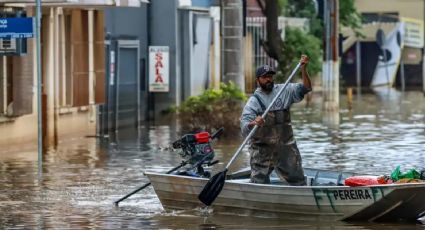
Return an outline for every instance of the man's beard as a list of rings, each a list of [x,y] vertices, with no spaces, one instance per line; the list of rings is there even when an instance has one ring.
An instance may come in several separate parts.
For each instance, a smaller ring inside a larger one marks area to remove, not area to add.
[[[260,82],[260,86],[262,89],[263,90],[267,92],[271,92],[273,90],[274,86],[274,82],[266,82],[268,83],[262,84]]]

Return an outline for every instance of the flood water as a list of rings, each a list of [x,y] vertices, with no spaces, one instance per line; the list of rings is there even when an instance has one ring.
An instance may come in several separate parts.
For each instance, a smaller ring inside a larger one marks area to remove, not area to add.
[[[167,211],[163,209],[151,186],[122,202],[119,207],[114,207],[113,202],[149,181],[142,173],[146,170],[164,172],[179,164],[182,159],[177,153],[163,149],[178,138],[176,125],[157,120],[154,124],[142,126],[137,132],[129,131],[122,131],[116,140],[80,137],[69,140],[62,140],[58,148],[50,150],[44,156],[42,177],[38,178],[37,159],[37,151],[24,151],[13,153],[0,153],[0,229],[213,229],[217,228],[236,229],[260,229],[264,228],[283,229],[421,229],[425,227],[419,223],[394,223],[388,224],[335,222],[331,223],[299,222],[267,218],[232,216],[205,213],[201,210]],[[322,124],[321,100],[319,95],[314,95],[311,104],[298,104],[292,108],[292,115],[294,130],[302,156],[304,167],[331,169],[379,174],[389,174],[399,164],[403,171],[414,167],[418,170],[425,168],[425,99],[420,92],[401,92],[393,90],[359,95],[354,95],[352,109],[348,109],[347,97],[341,95],[340,125],[336,128],[329,128]],[[230,158],[241,142],[240,137],[229,140],[220,140],[214,143],[217,158],[221,163],[216,166],[219,171]],[[245,150],[231,169],[236,169],[248,166],[248,155]]]

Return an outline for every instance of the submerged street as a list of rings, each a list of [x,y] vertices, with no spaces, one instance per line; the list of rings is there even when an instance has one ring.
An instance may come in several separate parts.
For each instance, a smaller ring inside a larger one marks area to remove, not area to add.
[[[49,150],[44,156],[42,178],[38,177],[36,150],[0,153],[0,227],[16,229],[78,229],[87,228],[110,229],[206,229],[210,228],[253,229],[264,228],[341,229],[408,229],[425,227],[418,223],[394,223],[388,224],[331,222],[333,223],[299,222],[267,218],[243,217],[235,215],[218,215],[208,210],[201,209],[178,211],[164,210],[151,186],[120,203],[119,207],[114,207],[113,202],[149,181],[143,174],[144,171],[165,172],[180,163],[182,159],[177,152],[170,152],[166,147],[179,138],[179,128],[176,122],[162,121],[158,119],[154,124],[145,124],[136,131],[130,130],[119,131],[116,138],[77,137],[69,140],[61,140],[58,148]],[[295,134],[305,167],[388,175],[400,164],[402,171],[414,168],[419,171],[425,168],[425,98],[421,92],[417,91],[400,92],[393,89],[353,96],[352,110],[348,109],[347,97],[341,94],[340,101],[341,107],[339,128],[330,129],[322,123],[321,99],[319,94],[314,94],[310,104],[301,103],[292,108],[292,119]],[[213,167],[215,171],[221,170],[241,143],[241,137],[217,140],[213,145],[219,163]],[[230,169],[235,170],[249,166],[249,153],[245,150]]]

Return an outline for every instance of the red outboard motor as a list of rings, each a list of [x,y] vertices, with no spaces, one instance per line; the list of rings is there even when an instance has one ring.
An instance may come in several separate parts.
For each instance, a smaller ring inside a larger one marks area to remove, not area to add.
[[[196,168],[195,175],[193,176],[209,177],[209,173],[205,172],[201,165],[211,165],[216,163],[219,161],[213,161],[215,155],[210,143],[211,140],[218,137],[223,132],[223,128],[220,128],[218,131],[211,135],[207,132],[200,132],[193,134],[186,134],[182,136],[182,138],[174,142],[172,145],[174,149],[181,149],[182,151],[178,153],[186,160],[187,160],[190,166],[189,168]],[[193,170],[188,170],[190,171],[186,171],[186,174],[190,173],[193,174]]]

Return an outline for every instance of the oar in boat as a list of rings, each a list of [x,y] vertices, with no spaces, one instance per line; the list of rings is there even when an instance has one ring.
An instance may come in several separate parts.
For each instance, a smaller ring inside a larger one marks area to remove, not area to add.
[[[211,205],[220,193],[224,185],[226,177],[227,172],[229,167],[240,153],[243,148],[246,144],[248,140],[252,137],[258,128],[258,125],[255,125],[248,135],[237,150],[223,171],[218,173],[212,177],[204,187],[200,194],[198,195],[198,199],[207,206]],[[301,62],[297,64],[297,65],[288,78],[285,83],[262,115],[263,120],[277,99],[282,93],[297,71],[301,67]]]
[[[113,202],[117,207],[119,203],[120,202],[126,199],[132,195],[138,192],[151,185],[151,183],[149,182],[138,188],[121,198]],[[194,157],[191,158],[191,159],[184,161],[181,162],[180,165],[177,166],[173,168],[166,172],[166,174],[169,174],[179,169],[189,163]],[[213,139],[214,139],[220,136],[224,130],[223,126],[222,128],[218,129],[215,133],[212,134],[210,138]],[[206,155],[191,168],[192,169],[195,167],[197,167],[203,163],[213,152],[210,153]],[[217,163],[217,161],[214,161],[216,162],[209,164],[211,165]]]
[[[138,192],[151,185],[151,182],[149,182],[131,192],[118,200],[114,201],[114,203],[117,207],[119,203],[120,202],[126,199],[132,195]],[[175,171],[184,166],[189,162],[187,161],[182,161],[179,165],[166,172],[166,174],[169,174]]]

